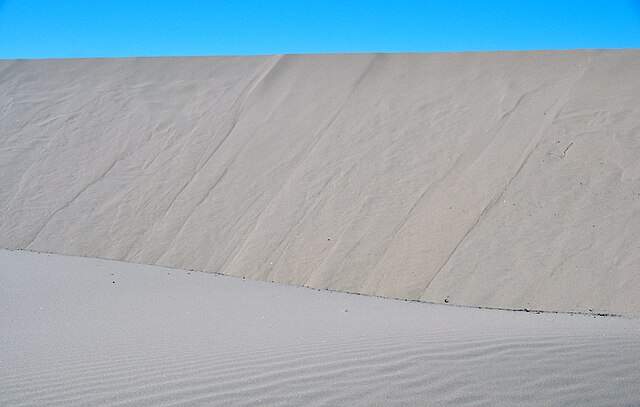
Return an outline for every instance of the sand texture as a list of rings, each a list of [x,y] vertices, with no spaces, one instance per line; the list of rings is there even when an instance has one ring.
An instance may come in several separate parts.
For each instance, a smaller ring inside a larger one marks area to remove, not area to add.
[[[0,61],[0,247],[94,257],[214,272],[262,280],[376,295],[464,305],[640,315],[640,51],[589,51],[577,52],[288,56],[75,60]]]
[[[639,406],[640,398],[640,320],[577,315],[521,313],[406,302],[293,287],[208,274],[102,260],[0,250],[0,405],[5,406],[394,406]]]

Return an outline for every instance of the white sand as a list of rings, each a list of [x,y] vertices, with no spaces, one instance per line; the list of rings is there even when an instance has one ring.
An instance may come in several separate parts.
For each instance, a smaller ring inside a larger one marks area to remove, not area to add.
[[[87,60],[0,61],[0,246],[162,265],[385,296],[485,306],[640,315],[640,51],[636,51],[455,54],[285,56],[246,58],[182,58]]]
[[[482,310],[390,300],[285,286],[214,275],[109,261],[20,252],[0,251],[0,406],[166,406],[171,405],[260,406],[394,406],[398,405],[461,406],[640,406],[640,321],[621,318]]]

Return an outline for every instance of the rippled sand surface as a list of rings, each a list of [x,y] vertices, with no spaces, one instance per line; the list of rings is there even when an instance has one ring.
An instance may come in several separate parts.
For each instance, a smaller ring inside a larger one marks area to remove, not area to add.
[[[550,406],[640,406],[640,321],[622,318],[484,310],[390,300],[251,281],[217,275],[110,261],[23,252],[0,251],[0,406],[338,406]]]

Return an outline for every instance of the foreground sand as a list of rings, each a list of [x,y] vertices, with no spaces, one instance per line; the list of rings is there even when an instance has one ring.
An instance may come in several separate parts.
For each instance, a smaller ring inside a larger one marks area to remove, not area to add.
[[[634,51],[553,52],[386,55],[292,55],[263,57],[0,61],[0,247],[114,259],[223,273],[256,279],[394,297],[485,306],[640,315],[640,51]]]
[[[215,275],[109,261],[20,252],[0,251],[0,406],[144,406],[195,405],[237,406],[244,405],[295,406],[305,405],[386,406],[405,405],[454,406],[625,406],[640,405],[640,321],[621,318],[483,310],[389,300],[258,282]]]

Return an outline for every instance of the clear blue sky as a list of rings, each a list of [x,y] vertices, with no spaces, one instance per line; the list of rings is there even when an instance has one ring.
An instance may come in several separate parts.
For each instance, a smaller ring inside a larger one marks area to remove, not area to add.
[[[171,1],[101,0],[0,0],[0,58],[85,57],[177,55],[235,55],[280,53],[446,51],[606,48],[640,48],[640,0],[578,1],[571,0],[507,1],[488,1],[328,0],[266,1],[244,0],[216,1],[175,0]]]

